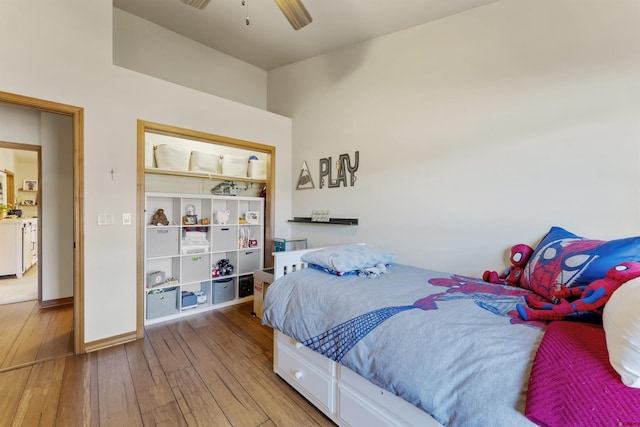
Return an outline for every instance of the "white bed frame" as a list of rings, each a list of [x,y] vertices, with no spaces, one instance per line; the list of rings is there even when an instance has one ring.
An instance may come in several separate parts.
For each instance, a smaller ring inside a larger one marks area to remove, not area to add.
[[[274,329],[274,371],[339,426],[349,427],[406,426],[435,427],[441,425],[430,415],[393,394],[376,386],[346,367],[310,350],[300,343]],[[307,266],[300,259],[304,253],[318,248],[304,250],[279,252],[275,253],[274,279]]]

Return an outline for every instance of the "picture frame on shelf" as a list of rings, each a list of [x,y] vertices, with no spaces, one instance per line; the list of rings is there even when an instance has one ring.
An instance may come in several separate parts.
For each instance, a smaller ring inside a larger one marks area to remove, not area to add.
[[[23,190],[28,191],[38,191],[38,182],[37,180],[25,179],[23,182]]]
[[[197,225],[198,219],[197,220],[197,215],[185,215],[183,218],[183,224],[186,225]]]
[[[25,199],[22,201],[22,205],[29,206],[35,206],[36,204],[35,200],[31,199]]]
[[[314,210],[312,211],[311,220],[313,222],[330,222],[330,214],[328,210]]]
[[[258,224],[260,216],[259,212],[255,211],[247,211],[245,214],[245,220],[247,224]]]

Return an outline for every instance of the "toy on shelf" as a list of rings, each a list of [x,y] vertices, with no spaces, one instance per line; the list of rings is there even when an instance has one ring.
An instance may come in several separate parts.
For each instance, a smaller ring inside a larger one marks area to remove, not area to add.
[[[169,225],[169,222],[165,213],[164,214],[164,209],[160,208],[156,212],[153,216],[151,221],[151,225],[157,225],[155,226],[162,225]]]

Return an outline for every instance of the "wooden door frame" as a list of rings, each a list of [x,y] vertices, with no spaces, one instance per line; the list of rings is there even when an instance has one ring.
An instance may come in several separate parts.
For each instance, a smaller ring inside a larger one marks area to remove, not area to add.
[[[264,246],[265,259],[268,254],[271,261],[271,252],[266,249],[272,246],[275,217],[274,213],[275,199],[275,173],[276,147],[272,146],[233,138],[140,120],[138,120],[137,131],[137,236],[137,338],[144,338],[144,251],[145,207],[145,132],[150,132],[208,143],[255,151],[268,154],[265,209],[265,241]],[[265,262],[264,267],[273,266],[272,262]]]
[[[38,111],[70,116],[73,121],[73,160],[74,224],[73,275],[74,302],[73,317],[73,331],[74,353],[79,354],[85,352],[84,310],[84,171],[84,112],[83,108],[35,98],[0,91],[0,103],[26,108]]]

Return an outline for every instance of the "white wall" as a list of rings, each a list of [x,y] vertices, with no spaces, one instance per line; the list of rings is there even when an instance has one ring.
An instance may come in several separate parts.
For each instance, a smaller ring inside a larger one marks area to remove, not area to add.
[[[0,149],[0,171],[4,171],[6,169],[11,171],[15,171],[15,161],[13,151],[10,149]],[[0,110],[2,107],[0,105]],[[1,133],[0,138],[1,140]],[[1,109],[0,112],[1,115]]]
[[[329,209],[334,217],[359,217],[359,227],[293,226],[292,235],[308,236],[310,246],[359,240],[397,252],[399,262],[478,276],[486,269],[499,270],[508,262],[507,249],[518,242],[534,244],[554,225],[563,226],[579,234],[605,239],[640,234],[639,166],[640,106],[640,3],[636,0],[503,0],[460,14],[274,70],[269,73],[268,110],[293,117],[292,186],[297,179],[301,162],[307,160],[317,188],[293,192],[293,215],[309,216],[312,209]],[[361,152],[356,187],[318,190],[318,159],[331,156],[335,162],[339,154]]]
[[[286,219],[290,214],[291,119],[130,71],[112,64],[112,2],[87,2],[83,0],[55,0],[35,3],[0,0],[0,87],[4,91],[84,107],[84,124],[85,292],[85,341],[90,342],[133,331],[136,325],[136,223],[130,225],[97,226],[97,213],[112,213],[116,219],[124,212],[136,213],[136,124],[138,119],[272,145],[277,148],[277,164],[287,165],[276,172],[275,233],[286,226]]]
[[[265,109],[267,90],[267,72],[259,68],[201,44],[120,9],[113,8],[113,63],[120,66],[168,81],[245,104]]]

